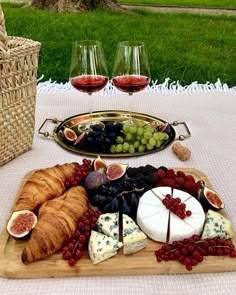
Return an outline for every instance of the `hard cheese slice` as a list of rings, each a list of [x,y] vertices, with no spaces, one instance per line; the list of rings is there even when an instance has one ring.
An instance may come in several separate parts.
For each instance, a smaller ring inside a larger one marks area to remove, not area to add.
[[[211,210],[208,210],[205,223],[203,230],[202,237],[202,239],[219,237],[223,239],[229,239],[233,237],[234,233],[231,222],[229,220],[219,213]]]
[[[91,260],[93,264],[96,264],[105,260],[117,254],[117,250],[122,247],[122,243],[115,240],[114,239],[103,234],[92,230],[91,233],[88,246],[89,254]]]
[[[136,224],[130,217],[125,214],[123,214],[123,252],[125,255],[134,253],[146,247],[147,243],[147,239],[146,235],[142,232]]]

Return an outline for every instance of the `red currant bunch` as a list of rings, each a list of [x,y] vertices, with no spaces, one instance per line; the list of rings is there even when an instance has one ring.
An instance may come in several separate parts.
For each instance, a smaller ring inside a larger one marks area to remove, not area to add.
[[[162,201],[162,202],[165,206],[168,209],[179,217],[179,218],[184,219],[192,215],[192,213],[190,210],[186,210],[186,205],[185,203],[181,203],[181,199],[179,198],[175,198],[173,197],[169,194],[167,194],[163,200]]]
[[[99,210],[95,211],[90,209],[79,219],[76,230],[72,236],[65,249],[63,253],[63,258],[64,260],[68,260],[68,264],[73,267],[80,258],[81,258],[83,250],[86,246],[88,243],[91,233],[92,229],[94,229],[96,225],[98,219],[101,213]]]
[[[83,158],[85,159],[82,160],[82,164],[77,164],[74,170],[75,170],[74,174],[68,178],[66,179],[64,184],[66,189],[68,189],[72,187],[72,186],[76,186],[81,183],[90,172],[91,170],[91,160]]]
[[[214,255],[212,256],[223,256],[221,255],[228,256],[234,258],[236,257],[235,247],[230,240],[226,240],[219,238],[215,238],[203,239],[202,241],[198,235],[194,235],[190,238],[179,241],[175,241],[171,244],[164,245],[159,249],[155,251],[155,254],[157,262],[173,260],[176,260],[183,264],[188,271],[191,271],[193,266],[195,266],[199,263],[203,261],[204,256]]]

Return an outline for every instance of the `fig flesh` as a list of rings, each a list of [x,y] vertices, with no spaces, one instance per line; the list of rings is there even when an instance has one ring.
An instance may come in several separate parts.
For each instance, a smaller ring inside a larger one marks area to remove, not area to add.
[[[87,138],[87,134],[88,133],[84,132],[82,133],[78,136],[74,142],[74,146],[76,146],[78,148],[82,149],[86,146]]]
[[[99,169],[103,169],[105,171],[107,170],[107,166],[105,162],[106,161],[103,161],[99,155],[98,155],[96,159],[93,161],[92,165],[92,169],[96,171],[101,170]]]
[[[158,127],[158,131],[167,133],[171,133],[169,132],[171,131],[169,123],[165,123],[163,124]]]
[[[36,226],[37,220],[37,216],[32,212],[28,210],[19,210],[21,211],[17,211],[13,212],[7,224],[7,231],[10,236],[16,239],[19,239],[28,237],[33,228]]]
[[[128,166],[127,164],[113,163],[107,167],[106,174],[109,180],[112,181],[119,180],[123,178],[126,174],[126,173]]]
[[[200,189],[198,197],[198,199],[202,206],[205,211],[206,209],[206,211],[210,209],[211,210],[217,211],[224,208],[224,203],[223,201],[217,193],[211,189],[205,186],[202,186]]]
[[[72,143],[76,141],[77,137],[76,133],[71,129],[66,127],[65,128],[63,131],[65,140],[66,141]]]

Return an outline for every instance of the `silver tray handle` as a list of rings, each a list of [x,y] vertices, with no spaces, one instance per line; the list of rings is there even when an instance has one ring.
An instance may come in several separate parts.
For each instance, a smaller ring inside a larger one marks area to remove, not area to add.
[[[175,127],[179,125],[183,125],[185,127],[187,134],[185,135],[182,134],[180,135],[176,138],[174,139],[176,140],[180,140],[182,141],[186,139],[187,138],[191,137],[191,133],[189,128],[186,122],[182,122],[174,121],[175,122],[171,123],[170,124]]]
[[[48,131],[42,130],[47,123],[49,121],[55,125],[63,121],[56,119],[58,118],[52,118],[54,119],[47,118],[47,120],[46,118],[40,127],[39,126],[38,133],[44,136],[45,137],[54,137],[52,133],[51,135]]]

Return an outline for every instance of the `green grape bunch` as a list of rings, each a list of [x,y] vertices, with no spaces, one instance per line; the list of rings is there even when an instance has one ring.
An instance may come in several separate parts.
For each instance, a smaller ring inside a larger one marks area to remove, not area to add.
[[[123,124],[122,131],[124,136],[118,136],[116,139],[116,143],[111,145],[110,150],[111,153],[128,153],[133,154],[137,152],[142,153],[146,151],[151,151],[160,148],[163,144],[165,142],[169,140],[169,136],[166,132],[162,132],[151,126],[150,124],[140,120],[141,121],[133,122],[132,124],[126,123]]]

